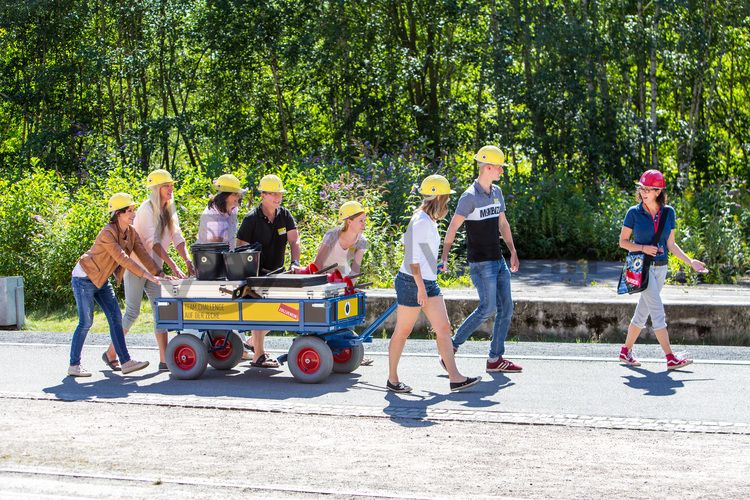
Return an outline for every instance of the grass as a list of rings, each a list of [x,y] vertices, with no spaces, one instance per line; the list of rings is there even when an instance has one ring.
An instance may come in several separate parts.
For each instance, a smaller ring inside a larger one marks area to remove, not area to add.
[[[78,323],[78,316],[75,304],[62,305],[64,306],[36,308],[27,311],[25,330],[43,332],[62,332],[73,333]],[[141,302],[141,313],[138,319],[131,329],[129,333],[153,333],[153,319],[150,306],[147,300]],[[108,322],[101,309],[97,306],[94,313],[94,322],[90,331],[96,333],[105,333],[109,332]],[[120,303],[120,307],[124,312],[124,304]]]

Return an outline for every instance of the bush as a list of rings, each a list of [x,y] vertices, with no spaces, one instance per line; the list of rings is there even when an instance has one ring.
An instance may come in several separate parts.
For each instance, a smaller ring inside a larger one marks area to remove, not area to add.
[[[251,190],[265,173],[279,173],[288,191],[284,201],[297,220],[302,240],[302,262],[313,261],[324,232],[337,225],[338,206],[351,198],[362,202],[369,212],[366,236],[370,244],[363,263],[361,282],[373,282],[375,286],[390,286],[404,256],[400,240],[411,213],[420,201],[413,189],[423,176],[437,171],[447,176],[459,193],[471,182],[474,173],[468,161],[429,168],[415,151],[406,147],[400,154],[376,156],[366,150],[352,166],[334,159],[306,158],[282,166],[244,165],[232,170]],[[81,186],[79,178],[62,178],[55,172],[36,169],[19,179],[0,179],[0,275],[22,275],[33,292],[26,296],[30,307],[56,301],[73,302],[69,275],[79,256],[88,249],[107,220],[106,203],[111,192],[128,191],[139,202],[147,197],[145,174],[116,167],[105,177],[89,176]],[[635,202],[633,189],[624,190],[606,181],[591,186],[560,170],[543,178],[517,170],[500,181],[520,258],[621,260],[624,252],[616,245],[625,212]],[[669,198],[677,210],[678,242],[688,254],[706,261],[711,273],[704,278],[711,283],[729,283],[750,271],[750,193],[746,184],[735,179],[702,191],[689,190]],[[185,169],[176,173],[175,198],[187,247],[196,240],[200,215],[213,191],[209,174]],[[450,260],[451,270],[459,269],[465,262],[463,243],[465,232],[460,230]],[[466,276],[441,276],[442,285],[470,285]],[[243,204],[240,218],[258,203],[257,195],[249,195]],[[176,262],[181,263],[174,249],[169,250]],[[688,272],[688,280],[695,281],[698,277]],[[451,213],[455,206],[458,195],[452,198]],[[447,220],[440,222],[443,235]]]

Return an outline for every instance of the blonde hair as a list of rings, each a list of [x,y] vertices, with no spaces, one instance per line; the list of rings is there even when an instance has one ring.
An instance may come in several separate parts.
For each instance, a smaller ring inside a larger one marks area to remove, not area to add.
[[[165,227],[167,228],[170,234],[174,231],[176,212],[174,201],[170,200],[165,206],[161,203],[160,189],[163,184],[152,186],[149,200],[153,210],[154,217],[156,224],[156,231],[158,235],[161,235]]]
[[[424,196],[422,204],[415,212],[422,211],[436,221],[445,217],[448,212],[448,203],[450,198],[449,195],[436,195],[434,196]]]

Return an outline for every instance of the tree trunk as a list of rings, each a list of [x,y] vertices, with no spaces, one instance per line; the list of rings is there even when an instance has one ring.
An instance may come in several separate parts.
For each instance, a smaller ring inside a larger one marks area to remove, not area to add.
[[[271,50],[270,57],[270,62],[276,95],[277,104],[278,120],[279,131],[283,149],[285,155],[289,155],[289,148],[288,131],[285,113],[285,108],[280,79],[278,61],[275,51]]]
[[[650,50],[650,74],[651,120],[650,139],[651,137],[651,169],[658,169],[658,141],[657,118],[657,81],[656,77],[657,63],[657,54],[658,28],[660,12],[659,7],[659,0],[654,0],[654,13],[652,21],[652,28]]]

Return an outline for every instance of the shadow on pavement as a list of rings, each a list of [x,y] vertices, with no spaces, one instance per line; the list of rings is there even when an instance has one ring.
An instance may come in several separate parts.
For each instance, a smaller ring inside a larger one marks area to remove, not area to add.
[[[379,389],[386,392],[384,398],[388,404],[383,411],[394,422],[404,427],[428,427],[436,424],[436,422],[428,420],[428,407],[447,401],[458,402],[467,408],[488,408],[499,404],[499,402],[484,398],[495,394],[499,391],[515,384],[507,377],[499,373],[493,373],[488,381],[483,381],[465,392],[451,392],[447,394],[436,393],[431,391],[400,394],[389,392],[383,387]]]
[[[185,396],[249,398],[271,400],[284,400],[292,398],[310,398],[335,392],[346,392],[357,383],[360,374],[355,373],[341,374],[334,373],[321,383],[315,384],[303,384],[298,382],[282,369],[264,369],[245,367],[236,367],[231,370],[222,371],[208,368],[201,378],[194,380],[179,380],[170,376],[169,379],[145,385],[136,384],[161,374],[156,372],[133,376],[121,376],[104,369],[105,379],[94,380],[81,378],[64,377],[59,385],[44,388],[43,392],[54,395],[58,398],[68,400],[107,399],[122,398],[132,394],[152,394],[162,396]],[[282,373],[286,376],[274,376]]]
[[[690,379],[676,380],[672,378],[672,373],[687,373],[692,374],[692,371],[682,370],[672,372],[666,371],[654,372],[638,367],[628,366],[629,369],[641,375],[641,376],[632,375],[622,376],[625,380],[624,384],[634,389],[643,390],[645,396],[667,396],[676,395],[677,389],[685,386],[684,382],[701,381],[710,381],[715,380],[710,378],[702,379]]]

